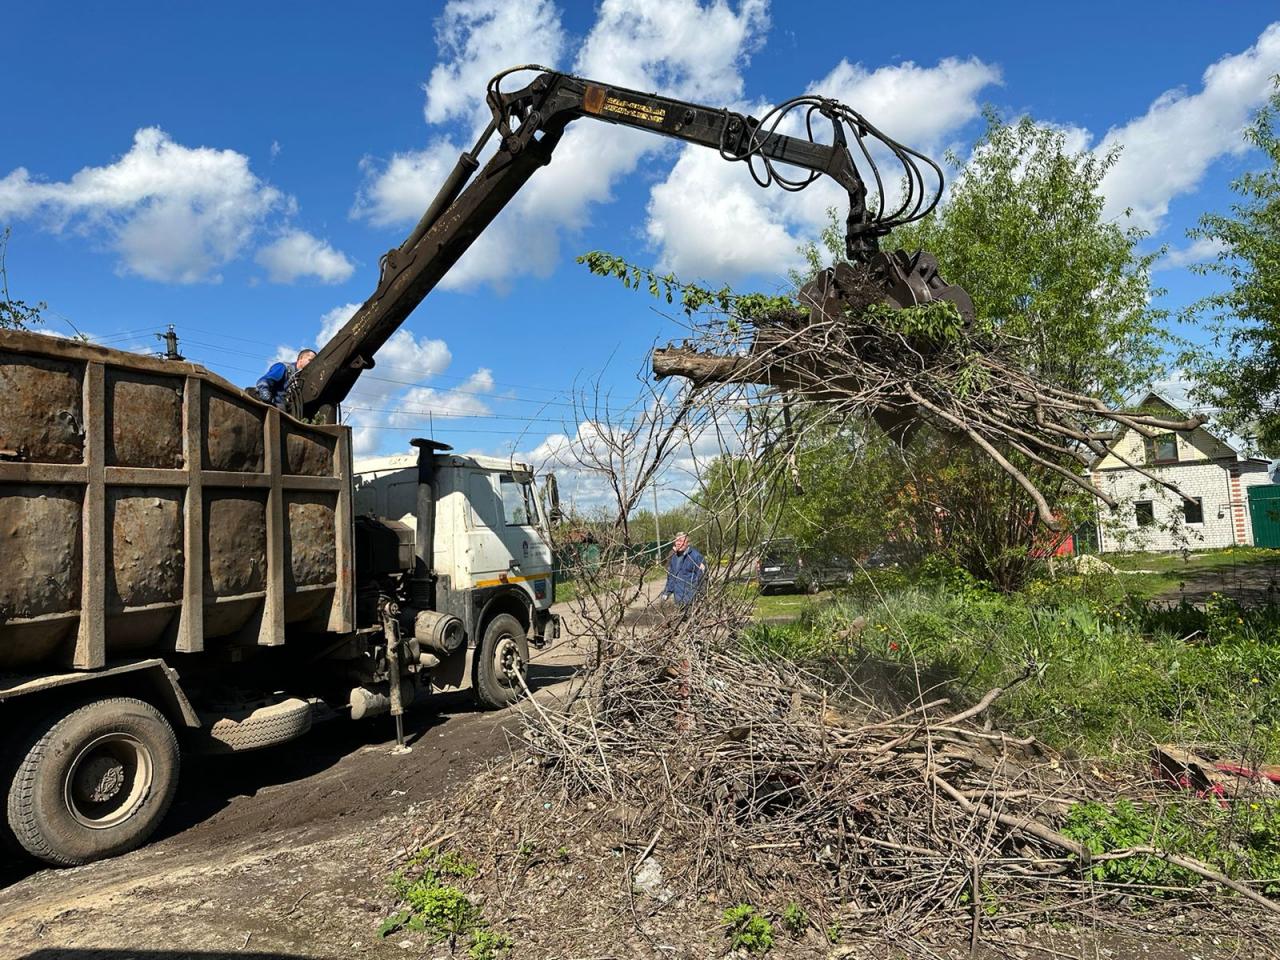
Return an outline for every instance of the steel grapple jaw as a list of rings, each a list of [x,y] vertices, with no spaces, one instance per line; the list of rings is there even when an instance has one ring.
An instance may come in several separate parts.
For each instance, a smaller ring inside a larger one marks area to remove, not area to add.
[[[799,290],[799,301],[809,312],[809,325],[828,322],[840,316],[854,317],[873,304],[879,303],[900,309],[942,301],[952,302],[967,327],[975,317],[973,300],[961,286],[947,283],[939,274],[936,258],[927,252],[908,254],[902,250],[887,253],[877,250],[856,261],[842,261],[820,272]]]
[[[952,302],[967,325],[974,320],[974,306],[971,297],[961,286],[947,283],[939,274],[937,260],[932,254],[922,251],[911,254],[899,249],[891,253],[876,250],[866,261],[871,280],[883,288],[885,302],[900,309],[936,301]]]

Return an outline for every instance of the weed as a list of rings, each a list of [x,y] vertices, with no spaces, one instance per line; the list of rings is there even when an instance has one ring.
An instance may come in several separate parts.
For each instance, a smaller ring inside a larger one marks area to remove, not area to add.
[[[406,910],[401,910],[384,920],[377,929],[377,937],[384,938],[404,927],[407,922],[411,919],[412,915],[411,911]]]
[[[828,942],[833,946],[838,944],[842,937],[842,929],[838,923],[832,923],[827,927],[825,932]]]
[[[794,937],[798,937],[806,931],[810,924],[810,919],[808,915],[800,905],[794,902],[790,902],[783,911],[781,918],[784,928]]]
[[[731,949],[742,949],[749,953],[764,953],[772,948],[774,940],[772,923],[751,905],[743,903],[728,909],[722,914],[722,922],[726,928],[726,934],[731,940]]]
[[[483,920],[479,910],[462,891],[455,887],[419,881],[410,887],[404,898],[413,915],[407,924],[409,928],[427,933],[434,942],[451,941],[483,925]]]
[[[476,864],[454,851],[450,851],[436,857],[435,866],[440,875],[466,879],[472,879],[478,876],[479,871]]]
[[[479,871],[474,863],[454,852],[441,854],[425,847],[409,859],[409,866],[420,870],[420,876],[413,880],[402,870],[395,871],[388,879],[388,886],[405,907],[384,921],[378,928],[378,936],[383,937],[402,928],[425,933],[436,943],[447,940],[452,944],[460,937],[483,929],[485,922],[481,912],[461,889],[441,882],[441,877],[475,878]]]
[[[472,930],[468,956],[472,960],[498,960],[505,955],[515,946],[510,936],[485,929]]]

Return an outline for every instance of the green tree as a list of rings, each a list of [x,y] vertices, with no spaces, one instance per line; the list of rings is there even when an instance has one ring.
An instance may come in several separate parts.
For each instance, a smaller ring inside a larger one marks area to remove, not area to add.
[[[885,242],[899,248],[928,250],[937,257],[943,278],[968,290],[974,301],[977,325],[1004,333],[1022,342],[1021,363],[1046,381],[1120,404],[1162,372],[1162,354],[1169,338],[1162,325],[1166,313],[1152,306],[1151,267],[1160,253],[1140,254],[1136,247],[1146,234],[1137,228],[1123,228],[1104,216],[1100,183],[1118,158],[1118,150],[1105,155],[1068,150],[1063,133],[1025,118],[1009,125],[988,111],[986,128],[966,162],[950,154],[947,160],[959,170],[942,205],[929,219],[897,229]],[[843,226],[834,213],[819,245],[810,243],[803,252],[812,271],[843,255]]]
[[[1151,267],[1158,254],[1141,254],[1137,248],[1145,233],[1106,218],[1100,185],[1119,155],[1070,151],[1062,132],[1024,119],[1010,125],[987,113],[987,126],[967,161],[949,158],[960,170],[943,204],[926,220],[897,230],[886,242],[935,254],[944,278],[969,290],[976,306],[974,343],[1000,342],[1006,360],[1049,384],[1118,404],[1160,374],[1169,337],[1163,327],[1164,313],[1152,306]],[[884,515],[883,535],[910,536],[928,552],[949,554],[973,574],[1007,589],[1018,588],[1054,537],[1036,521],[1037,510],[1025,490],[989,457],[936,430],[924,430],[902,459],[886,444],[860,450],[856,467],[850,449],[823,451],[823,443],[841,441],[841,435],[806,437],[792,472],[800,473],[807,451],[813,454],[806,485],[815,493],[794,499],[788,512],[773,485],[766,497],[759,476],[779,477],[776,465],[731,458],[715,465],[700,501],[720,540],[744,541],[738,516],[756,516],[763,530],[815,530],[850,510]],[[719,311],[729,317],[753,319],[796,311],[795,301],[690,286],[597,252],[580,258],[594,273],[616,277],[691,312]],[[1008,457],[1053,504],[1066,528],[1091,513],[1094,504],[1061,474],[1008,451]],[[803,249],[808,270],[792,277],[799,285],[844,253],[843,228],[836,212],[819,240]],[[864,541],[873,536],[873,525],[863,525],[857,535]],[[878,457],[883,468],[866,469]]]
[[[1046,382],[1118,404],[1158,375],[1168,337],[1163,328],[1164,313],[1152,306],[1151,267],[1158,254],[1141,254],[1136,247],[1145,234],[1105,218],[1100,183],[1119,155],[1069,151],[1062,133],[1025,118],[1009,125],[988,112],[987,127],[966,162],[948,158],[960,170],[943,205],[928,219],[895,231],[887,242],[909,250],[932,251],[946,280],[964,287],[974,299],[977,327],[1001,332],[1017,350],[1016,362]],[[1010,589],[1023,581],[1050,534],[1033,521],[1034,508],[1020,487],[989,459],[941,435],[925,433],[908,450],[900,505],[914,516],[914,534],[926,550],[947,553],[976,575]],[[1040,467],[1012,458],[1049,498],[1068,525],[1093,508],[1065,480]],[[804,252],[813,270],[843,253],[843,232],[835,222]]]
[[[1280,112],[1280,92],[1276,92],[1245,132],[1245,140],[1264,154],[1265,167],[1244,174],[1231,183],[1237,198],[1229,213],[1207,213],[1189,234],[1193,241],[1208,243],[1217,247],[1216,261],[1192,267],[1199,272],[1226,278],[1229,288],[1198,301],[1189,313],[1211,330],[1220,353],[1188,353],[1188,365],[1199,382],[1198,398],[1222,409],[1218,419],[1241,433],[1256,438],[1264,449],[1280,450],[1280,133],[1275,129]]]
[[[12,230],[6,227],[0,235],[0,329],[26,329],[31,326],[42,322],[42,311],[48,307],[44,302],[30,303],[12,298],[9,290],[6,261],[8,243]]]

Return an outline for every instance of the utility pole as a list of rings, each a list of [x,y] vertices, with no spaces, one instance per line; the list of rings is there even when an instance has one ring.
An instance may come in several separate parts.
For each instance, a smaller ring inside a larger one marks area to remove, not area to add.
[[[181,361],[185,359],[178,351],[178,337],[176,333],[174,324],[169,324],[166,332],[162,334],[159,333],[154,335],[165,343],[165,351],[162,355],[162,359],[173,361]]]

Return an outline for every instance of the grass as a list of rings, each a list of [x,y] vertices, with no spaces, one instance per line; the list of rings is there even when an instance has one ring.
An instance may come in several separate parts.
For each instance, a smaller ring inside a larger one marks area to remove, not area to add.
[[[1233,572],[1250,572],[1272,568],[1280,575],[1280,550],[1245,546],[1195,552],[1155,553],[1128,553],[1106,554],[1102,558],[1113,567],[1125,573],[1124,580],[1127,592],[1146,599],[1175,594],[1187,583],[1213,575],[1221,576]]]
[[[1036,581],[1020,594],[1001,595],[959,574],[927,580],[880,584],[876,591],[853,589],[832,601],[803,609],[796,623],[758,623],[746,640],[764,657],[776,653],[821,665],[836,660],[914,695],[918,683],[972,702],[988,689],[1026,677],[996,704],[1000,723],[1019,734],[1032,733],[1054,746],[1091,755],[1117,756],[1146,748],[1154,741],[1219,743],[1238,753],[1280,759],[1280,608],[1243,609],[1224,597],[1212,597],[1202,607],[1183,603],[1171,608],[1147,604],[1129,594],[1127,579],[1104,574]]]
[[[555,603],[572,602],[588,592],[596,593],[616,590],[625,586],[629,583],[634,583],[634,579],[624,579],[620,577],[608,578],[610,579],[591,580],[578,578],[567,580],[557,579],[555,590]],[[648,582],[665,577],[665,569],[660,566],[651,566],[645,570],[641,580]]]

